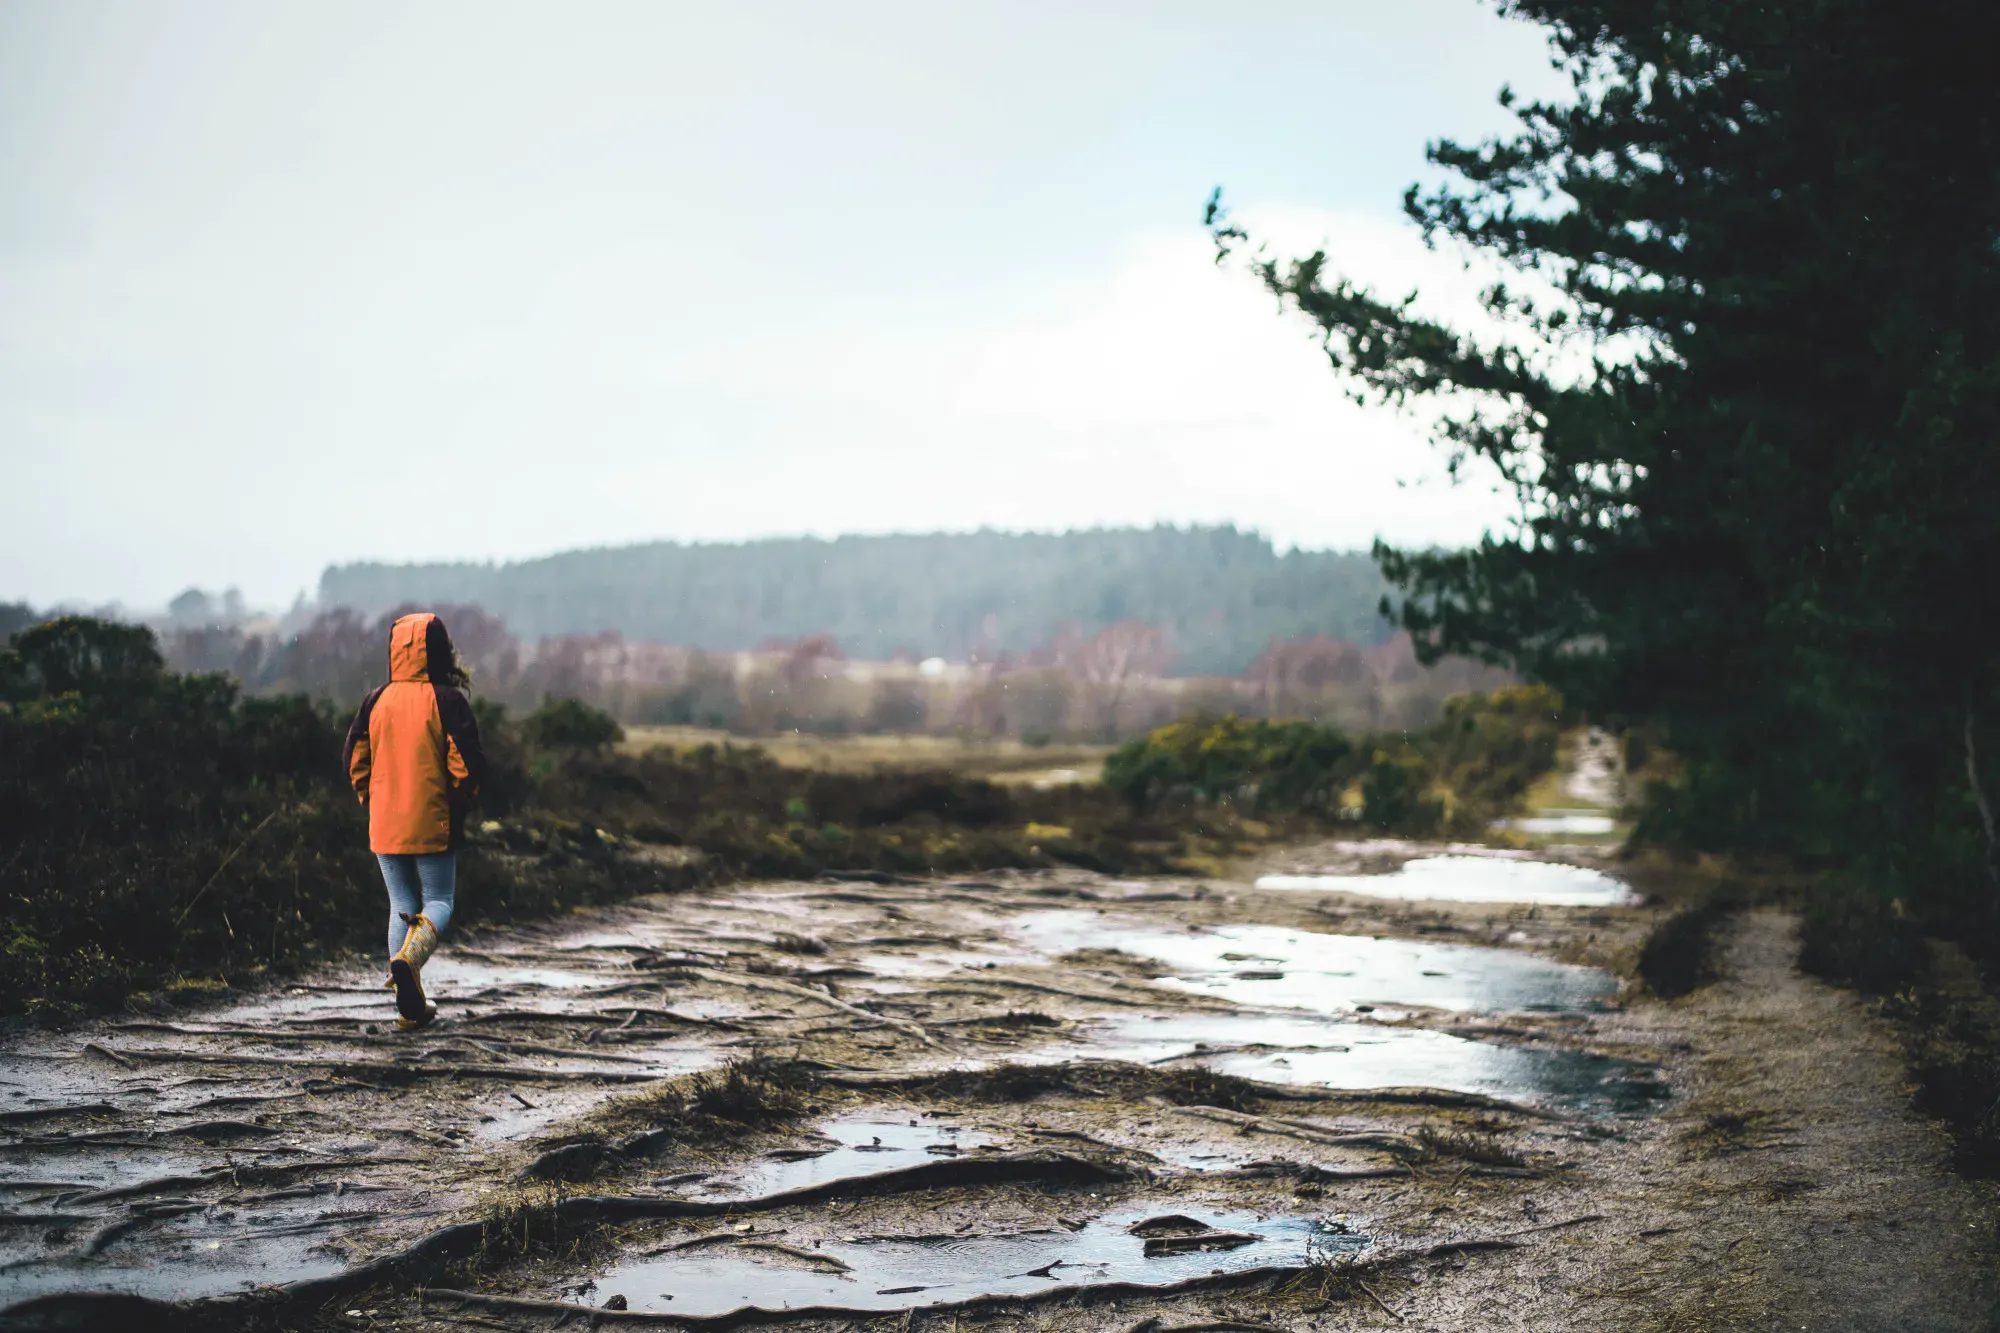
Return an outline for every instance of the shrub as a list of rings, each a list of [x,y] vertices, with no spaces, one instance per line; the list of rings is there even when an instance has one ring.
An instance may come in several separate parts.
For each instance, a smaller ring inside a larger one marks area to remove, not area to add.
[[[530,747],[539,750],[603,750],[623,740],[624,730],[611,715],[574,699],[548,699],[521,722],[521,735]]]
[[[1511,808],[1542,775],[1555,768],[1566,709],[1560,694],[1543,685],[1521,685],[1501,688],[1490,693],[1459,695],[1445,701],[1442,719],[1416,737],[1417,746],[1428,756],[1441,786],[1450,793],[1451,806],[1468,811],[1459,824],[1478,824]]]
[[[1800,969],[1871,994],[1889,994],[1904,988],[1923,973],[1928,964],[1928,953],[1917,923],[1899,912],[1893,903],[1853,889],[1825,889],[1813,897],[1802,914]]]
[[[1245,720],[1233,716],[1198,718],[1169,724],[1115,750],[1105,761],[1104,782],[1138,810],[1146,810],[1174,796],[1224,804],[1239,801],[1260,812],[1326,811],[1337,803],[1351,746],[1341,732],[1316,723]]]
[[[1443,817],[1443,805],[1427,793],[1430,785],[1429,768],[1422,756],[1406,748],[1394,753],[1377,750],[1361,782],[1363,820],[1376,829],[1426,833],[1435,832]]]

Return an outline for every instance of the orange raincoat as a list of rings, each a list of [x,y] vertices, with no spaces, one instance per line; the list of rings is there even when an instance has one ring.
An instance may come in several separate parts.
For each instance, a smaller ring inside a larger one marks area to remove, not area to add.
[[[348,730],[344,762],[357,797],[368,810],[371,851],[383,854],[428,854],[456,850],[462,840],[464,819],[484,775],[484,759],[472,710],[461,690],[429,681],[430,662],[447,657],[451,645],[442,622],[434,615],[419,612],[397,619],[390,634],[390,681],[367,696]]]

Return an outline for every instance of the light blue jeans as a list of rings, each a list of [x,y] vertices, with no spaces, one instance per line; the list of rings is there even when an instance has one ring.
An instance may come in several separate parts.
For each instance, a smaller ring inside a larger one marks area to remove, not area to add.
[[[392,959],[401,946],[409,925],[401,919],[403,913],[425,915],[442,936],[451,917],[455,900],[456,852],[432,854],[376,854],[389,895],[388,952]]]

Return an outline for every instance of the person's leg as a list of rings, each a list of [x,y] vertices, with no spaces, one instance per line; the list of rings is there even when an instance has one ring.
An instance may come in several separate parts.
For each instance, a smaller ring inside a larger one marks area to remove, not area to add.
[[[397,991],[399,1027],[407,1031],[427,1025],[436,1014],[436,1006],[429,1002],[422,985],[421,974],[451,916],[455,895],[455,853],[412,855],[412,874],[421,887],[421,911],[411,915],[408,934],[396,955],[391,960],[391,983]]]
[[[441,936],[446,929],[453,913],[455,900],[456,852],[421,855],[414,858],[422,889],[422,911]]]
[[[403,915],[413,915],[423,910],[423,889],[416,856],[378,853],[377,857],[388,893],[389,911],[387,940],[389,957],[393,958],[401,948],[409,927]]]

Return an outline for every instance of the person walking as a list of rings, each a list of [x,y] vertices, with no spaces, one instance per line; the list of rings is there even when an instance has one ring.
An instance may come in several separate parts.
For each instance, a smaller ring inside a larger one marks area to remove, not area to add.
[[[427,1026],[438,1012],[423,990],[421,973],[451,918],[455,901],[456,853],[462,841],[464,819],[486,773],[474,711],[464,692],[470,683],[442,620],[429,612],[401,616],[391,627],[389,650],[390,680],[365,697],[347,733],[343,757],[352,787],[368,815],[369,841],[388,889],[390,974],[384,988],[395,990],[399,1030],[408,1031]]]

